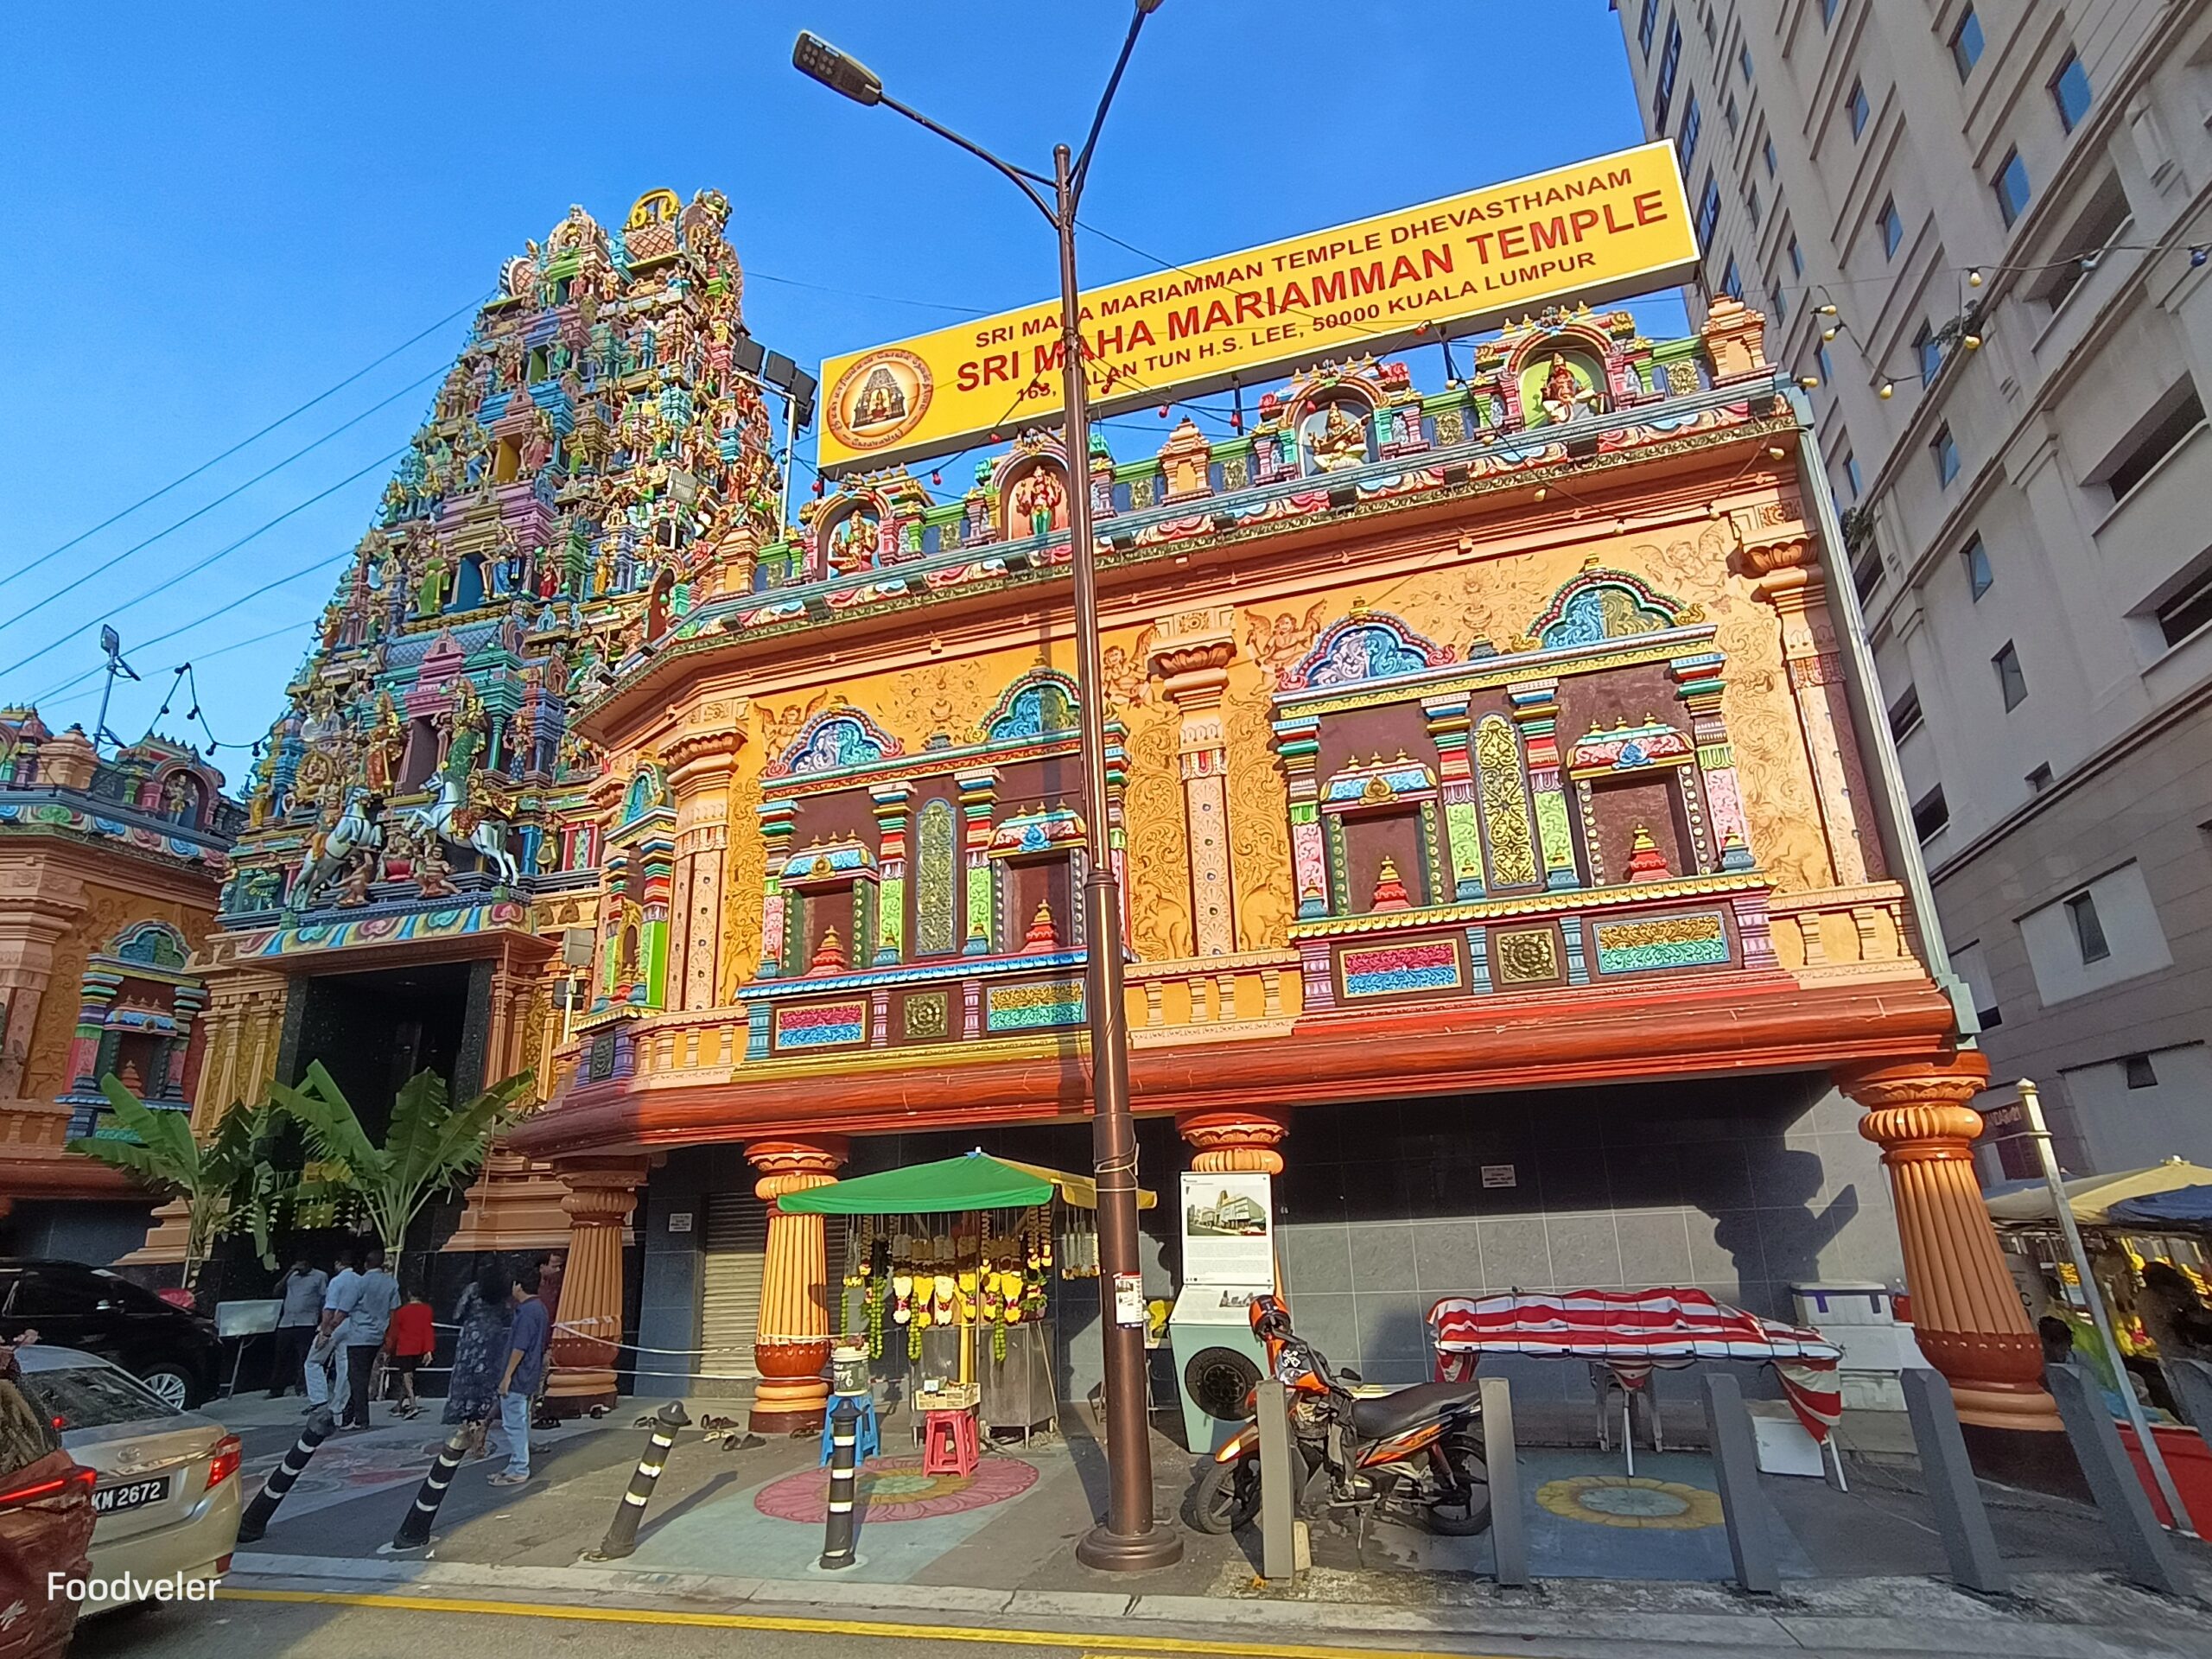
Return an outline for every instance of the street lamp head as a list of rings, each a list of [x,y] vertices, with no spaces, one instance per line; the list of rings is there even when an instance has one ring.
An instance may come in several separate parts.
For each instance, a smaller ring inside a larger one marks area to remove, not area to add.
[[[882,80],[866,67],[809,32],[801,31],[795,43],[792,60],[794,67],[805,75],[849,99],[863,105],[879,105],[883,99]]]
[[[1162,3],[1162,0],[1136,0],[1136,9],[1141,15],[1148,16],[1155,12]]]

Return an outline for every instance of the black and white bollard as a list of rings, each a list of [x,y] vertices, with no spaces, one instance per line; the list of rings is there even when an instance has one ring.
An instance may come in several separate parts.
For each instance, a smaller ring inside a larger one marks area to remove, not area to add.
[[[855,1503],[857,1468],[856,1447],[859,1414],[854,1396],[840,1394],[835,1397],[830,1421],[832,1449],[823,1551],[817,1564],[823,1570],[837,1570],[855,1566]]]
[[[671,1401],[663,1405],[656,1414],[656,1424],[608,1531],[597,1550],[587,1554],[586,1560],[604,1560],[626,1558],[633,1553],[642,1518],[678,1432],[691,1421],[680,1402]]]
[[[327,1407],[317,1407],[310,1413],[302,1433],[279,1467],[270,1474],[241,1518],[236,1539],[241,1542],[255,1542],[264,1538],[267,1525],[321,1442],[333,1432],[335,1420]]]
[[[474,1431],[468,1424],[457,1427],[440,1452],[391,1542],[379,1548],[379,1554],[394,1554],[422,1549],[429,1544],[431,1528],[455,1472],[467,1458],[474,1440]]]

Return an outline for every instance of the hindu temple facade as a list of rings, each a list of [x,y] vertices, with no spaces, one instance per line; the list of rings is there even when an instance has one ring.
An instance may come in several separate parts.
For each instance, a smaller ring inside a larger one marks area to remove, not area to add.
[[[442,1071],[458,1094],[528,1069],[547,1088],[601,916],[604,760],[575,724],[574,709],[719,589],[722,566],[775,537],[777,483],[758,383],[747,375],[741,267],[723,234],[728,204],[716,191],[641,197],[618,227],[602,226],[581,207],[507,264],[344,573],[248,783],[245,818],[221,893],[219,927],[196,960],[208,990],[198,1126],[321,1058],[374,1130],[400,1081],[424,1066]],[[575,1196],[546,1167],[498,1152],[447,1249],[556,1249],[566,1244]]]
[[[99,1079],[112,1072],[155,1109],[189,1111],[205,1048],[206,986],[190,963],[212,931],[225,854],[241,814],[222,794],[225,779],[192,747],[154,734],[105,756],[78,727],[54,733],[34,708],[0,709],[0,1255],[55,1255],[105,1262],[138,1245],[155,1200],[119,1172],[64,1150],[70,1137],[99,1134],[111,1114]]]
[[[757,1370],[756,1425],[790,1426],[819,1414],[836,1262],[820,1219],[772,1211],[779,1194],[978,1141],[1010,1156],[1082,1160],[1084,952],[1122,950],[1147,1183],[1184,1167],[1275,1173],[1285,1284],[1306,1333],[1378,1382],[1422,1374],[1421,1313],[1438,1295],[1486,1289],[1694,1284],[1769,1313],[1810,1280],[1904,1281],[1924,1349],[1977,1426],[2055,1430],[2036,1349],[1980,1206],[1968,1154],[1984,1065],[1962,1042],[1866,677],[1802,399],[1764,356],[1758,316],[1720,302],[1694,338],[1652,341],[1627,313],[1549,312],[1471,345],[1434,390],[1396,361],[1319,364],[1261,400],[1250,428],[1211,438],[1185,421],[1152,454],[1065,456],[1050,432],[1023,435],[945,490],[943,468],[859,475],[808,503],[787,534],[725,537],[686,601],[562,703],[587,757],[537,809],[588,846],[594,873],[566,892],[590,938],[552,1099],[513,1139],[570,1186],[566,1324],[644,1345],[639,1376]],[[1109,754],[1109,821],[1084,823],[1071,670],[1066,500],[1087,489],[1097,516]],[[1081,938],[1076,894],[1091,858],[1111,860],[1128,898],[1118,940]],[[575,1388],[607,1386],[617,1351],[571,1339],[562,1357]],[[742,1306],[750,1353],[732,1355],[728,1310]],[[750,1227],[751,1282],[728,1271]]]

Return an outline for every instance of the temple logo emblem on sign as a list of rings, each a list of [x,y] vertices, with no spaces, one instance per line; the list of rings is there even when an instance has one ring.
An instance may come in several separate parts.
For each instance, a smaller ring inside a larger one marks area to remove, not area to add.
[[[929,408],[934,385],[926,363],[913,352],[887,347],[854,362],[836,381],[827,405],[826,417],[836,437],[853,450],[870,450],[893,444],[915,428]]]

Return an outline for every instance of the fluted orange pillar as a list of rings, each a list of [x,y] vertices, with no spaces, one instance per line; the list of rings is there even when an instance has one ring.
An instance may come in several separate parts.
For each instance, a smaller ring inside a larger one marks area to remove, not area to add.
[[[1175,1119],[1179,1135],[1195,1149],[1190,1167],[1197,1173],[1255,1173],[1275,1175],[1282,1173],[1286,1162],[1277,1148],[1288,1132],[1287,1114],[1257,1109],[1225,1109],[1183,1113]]]
[[[1851,1071],[1838,1077],[1839,1084],[1865,1109],[1859,1133],[1878,1146],[1890,1174],[1915,1332],[1921,1350],[1950,1384],[1961,1421],[1985,1428],[2063,1433],[2053,1400],[2042,1386],[2040,1344],[2007,1268],[1980,1191],[1970,1148],[1983,1127],[1980,1115],[1967,1103],[1988,1081],[1986,1058],[1972,1052],[1922,1061],[1890,1063]]]
[[[642,1160],[607,1160],[561,1164],[558,1173],[569,1189],[561,1205],[569,1220],[569,1243],[556,1313],[557,1324],[550,1349],[552,1365],[546,1389],[548,1402],[559,1415],[574,1416],[595,1406],[612,1406],[616,1395],[615,1367],[623,1326],[623,1248],[628,1223],[647,1171]]]
[[[755,1352],[760,1379],[750,1415],[750,1427],[760,1433],[798,1433],[819,1428],[826,1407],[829,1385],[823,1376],[831,1345],[825,1225],[822,1216],[783,1212],[776,1200],[789,1194],[833,1183],[848,1149],[842,1137],[826,1136],[807,1141],[782,1140],[748,1144],[746,1157],[761,1174],[754,1192],[768,1207],[767,1238]]]

